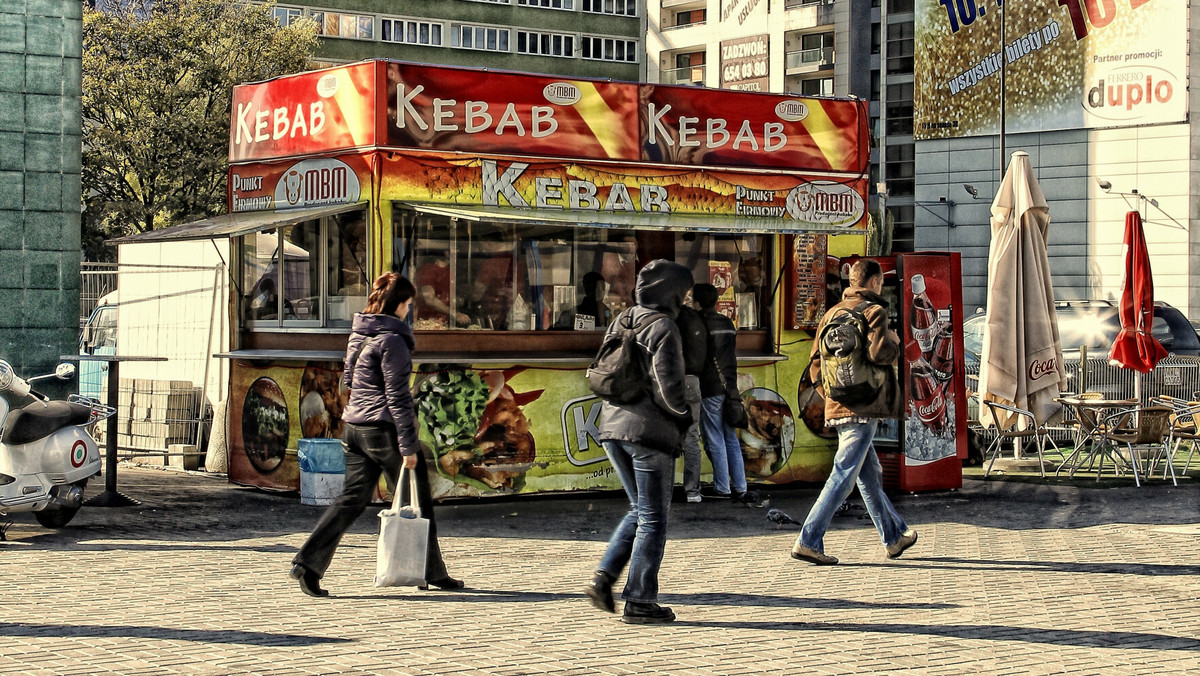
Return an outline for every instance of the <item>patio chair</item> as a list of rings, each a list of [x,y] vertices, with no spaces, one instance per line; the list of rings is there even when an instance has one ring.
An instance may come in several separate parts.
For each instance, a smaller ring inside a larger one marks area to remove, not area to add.
[[[1200,414],[1200,401],[1191,401],[1175,411],[1171,419],[1171,431],[1170,435],[1171,455],[1177,454],[1180,443],[1187,441],[1190,446],[1189,453],[1183,471],[1186,475],[1190,467],[1190,463],[1196,451],[1197,442],[1200,438],[1200,426],[1197,419]]]
[[[1167,466],[1170,470],[1173,482],[1177,485],[1174,469],[1167,442],[1170,431],[1170,418],[1173,410],[1169,407],[1157,405],[1125,409],[1111,414],[1104,421],[1106,440],[1113,445],[1114,450],[1123,444],[1129,453],[1129,461],[1135,477],[1135,483],[1140,486],[1138,475],[1138,455],[1135,448],[1148,450],[1147,466],[1152,467],[1159,460],[1165,457]],[[1167,474],[1164,468],[1164,480]]]
[[[996,459],[1002,451],[1005,440],[1011,440],[1014,456],[1019,456],[1021,446],[1031,438],[1037,451],[1040,475],[1045,478],[1044,460],[1043,451],[1048,440],[1058,451],[1057,445],[1048,436],[1045,424],[1038,425],[1035,417],[1031,411],[993,401],[987,400],[982,403],[987,406],[993,420],[996,424],[996,435],[984,455],[985,461],[991,455],[984,473],[984,478],[989,475]]]

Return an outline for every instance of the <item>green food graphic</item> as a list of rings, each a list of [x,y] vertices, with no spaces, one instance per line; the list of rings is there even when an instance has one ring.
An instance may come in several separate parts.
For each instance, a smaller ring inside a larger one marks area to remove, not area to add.
[[[479,424],[488,400],[489,388],[474,370],[453,370],[434,374],[420,383],[416,394],[417,406],[423,430],[428,433],[434,449],[439,455],[446,450],[474,448],[473,438],[479,429]]]

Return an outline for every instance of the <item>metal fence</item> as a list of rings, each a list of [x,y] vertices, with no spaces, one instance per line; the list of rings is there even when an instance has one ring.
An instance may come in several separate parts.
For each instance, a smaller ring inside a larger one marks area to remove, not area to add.
[[[80,295],[80,309],[79,326],[82,328],[103,297],[117,289],[117,264],[111,263],[83,262],[81,266]]]
[[[97,426],[96,433],[102,441],[106,424],[117,424],[119,454],[146,462],[193,467],[199,465],[205,452],[214,402],[219,400],[228,366],[212,355],[222,351],[225,338],[226,277],[223,266],[88,264],[81,272],[81,321],[86,323],[102,297],[116,290],[116,340],[89,348],[99,353],[163,358],[157,362],[123,362],[120,366],[117,403],[108,401],[104,363],[81,360],[79,381],[83,395],[95,396],[118,409],[116,416]],[[85,338],[90,327],[84,326]]]

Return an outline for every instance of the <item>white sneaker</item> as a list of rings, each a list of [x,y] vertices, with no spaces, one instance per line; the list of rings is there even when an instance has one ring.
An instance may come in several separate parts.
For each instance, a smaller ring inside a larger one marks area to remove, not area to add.
[[[686,501],[689,503],[698,503],[702,502],[702,495],[698,494],[691,494],[687,495]]]
[[[891,544],[886,547],[886,555],[888,559],[895,559],[900,557],[904,551],[917,542],[918,536],[916,531],[912,529],[908,529]]]

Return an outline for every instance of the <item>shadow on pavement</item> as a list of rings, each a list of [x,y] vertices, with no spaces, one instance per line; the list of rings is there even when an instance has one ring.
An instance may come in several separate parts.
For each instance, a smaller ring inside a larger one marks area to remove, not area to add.
[[[964,570],[969,569],[977,572],[983,570],[1012,571],[1051,571],[1073,573],[1159,576],[1200,575],[1200,565],[1171,565],[1124,563],[1093,563],[1042,561],[998,560],[976,559],[949,557],[919,557],[907,556],[905,560],[908,568],[924,568],[944,570]],[[898,565],[890,563],[858,563],[859,566],[875,566],[888,567]],[[960,565],[921,565],[921,563],[932,564],[962,564]]]
[[[1009,641],[1079,647],[1155,650],[1200,650],[1200,640],[1157,633],[1076,630],[996,625],[941,625],[816,622],[723,622],[678,620],[671,625],[678,626],[730,629],[813,631],[926,635],[973,640]]]
[[[298,647],[334,643],[350,643],[351,639],[328,637],[231,630],[197,630],[135,625],[111,625],[89,626],[0,622],[0,636],[19,637],[92,638],[136,638],[193,641],[197,642]]]
[[[693,605],[744,607],[751,606],[761,607],[858,610],[864,609],[939,610],[957,608],[958,604],[932,603],[872,603],[823,598],[800,598],[770,595],[723,593],[701,593],[697,594],[663,594],[660,599],[663,603]],[[487,603],[502,602],[539,603],[572,600],[586,603],[588,599],[580,592],[533,592],[495,589],[468,589],[452,592],[423,592],[418,595],[405,594],[353,595],[343,596],[332,594],[330,598],[364,600],[442,600],[460,603]]]

